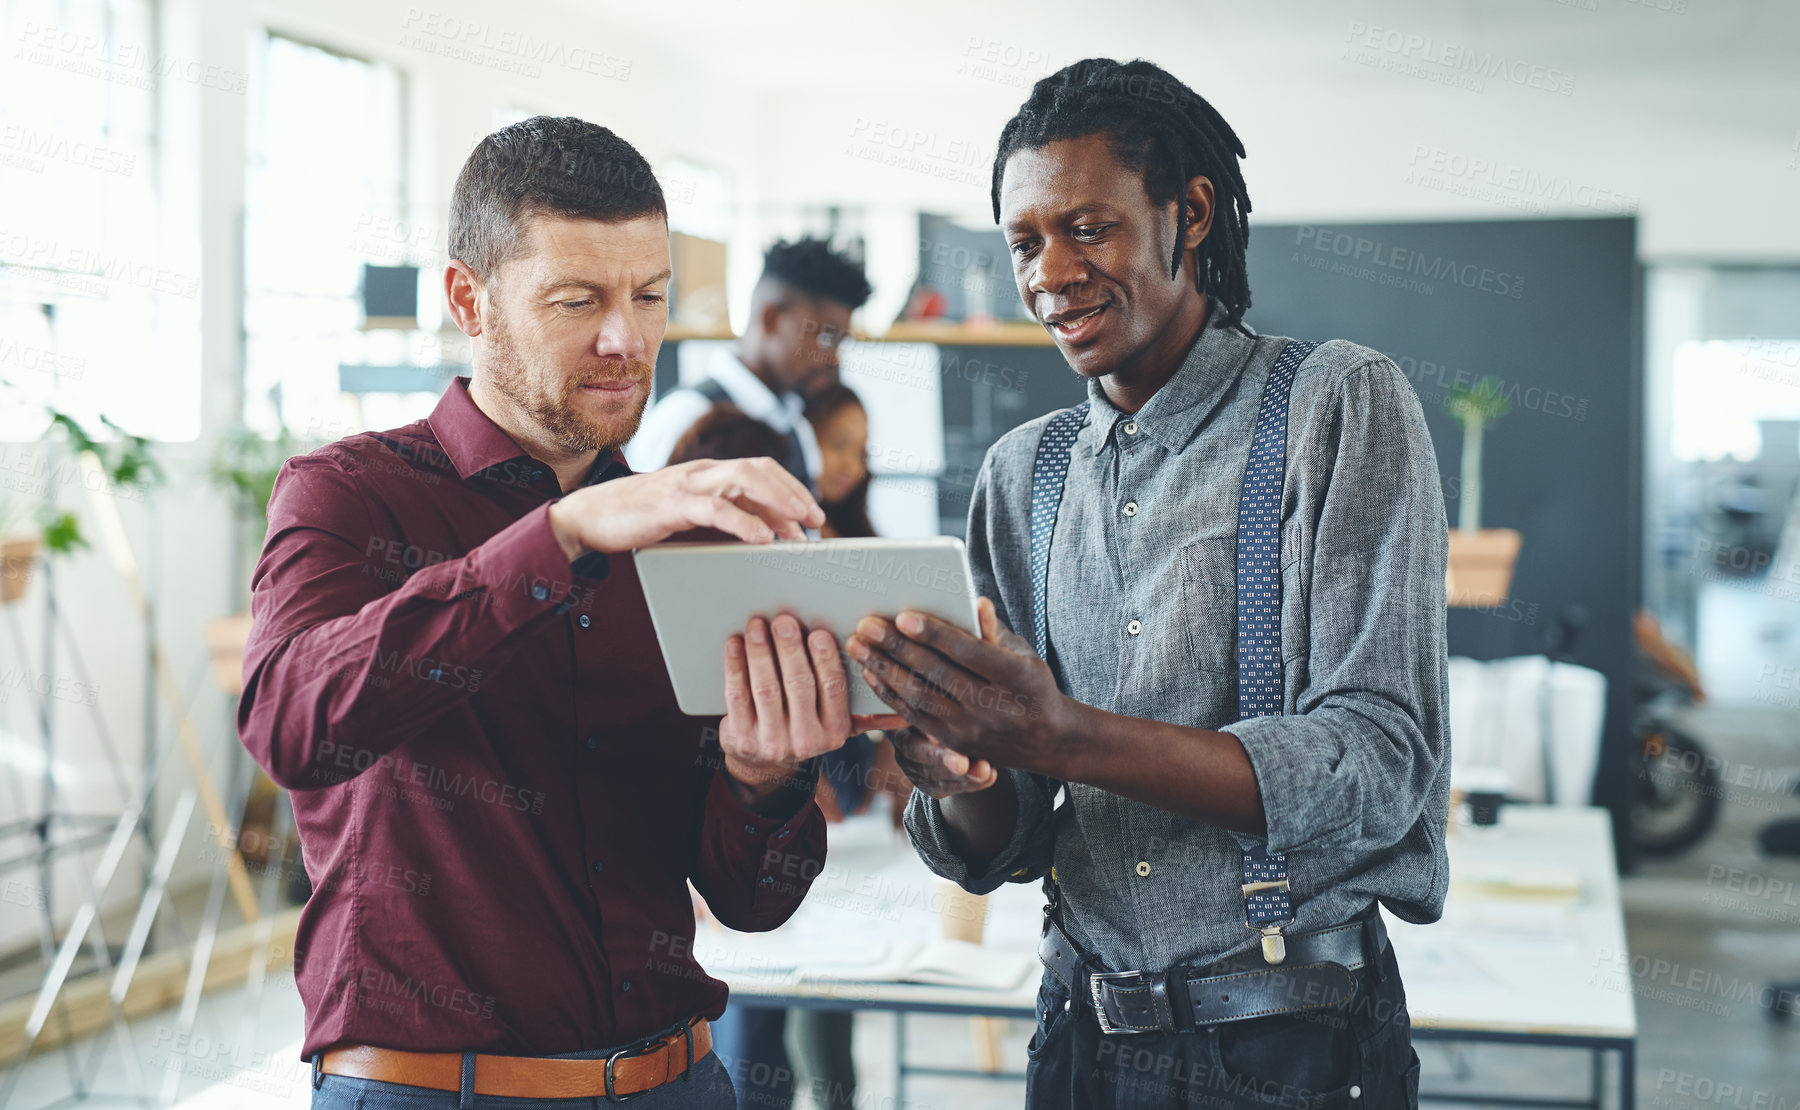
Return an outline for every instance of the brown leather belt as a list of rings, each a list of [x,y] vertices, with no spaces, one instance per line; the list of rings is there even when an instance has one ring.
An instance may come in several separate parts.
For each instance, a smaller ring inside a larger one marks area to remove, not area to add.
[[[682,1076],[713,1048],[708,1021],[703,1016],[656,1040],[622,1049],[603,1059],[569,1059],[476,1054],[473,1089],[477,1095],[530,1099],[607,1097],[614,1100],[648,1091]],[[317,1072],[455,1092],[461,1091],[462,1053],[452,1052],[412,1052],[364,1045],[339,1046],[320,1054]]]

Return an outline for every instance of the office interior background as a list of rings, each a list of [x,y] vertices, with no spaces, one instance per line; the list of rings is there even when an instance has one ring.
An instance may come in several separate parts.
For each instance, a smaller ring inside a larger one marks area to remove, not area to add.
[[[861,254],[875,290],[844,353],[843,376],[869,408],[872,517],[884,536],[959,535],[982,452],[1009,427],[1085,396],[1081,383],[1021,307],[987,194],[995,137],[1036,80],[1080,56],[1146,57],[1168,68],[1217,106],[1249,150],[1251,325],[1263,333],[1354,340],[1389,354],[1414,384],[1432,430],[1452,526],[1468,531],[1462,592],[1449,613],[1455,757],[1463,786],[1501,778],[1506,822],[1545,807],[1600,815],[1535,871],[1462,872],[1458,912],[1422,936],[1445,997],[1478,1011],[1517,965],[1482,952],[1560,953],[1564,973],[1518,990],[1610,1017],[1564,1028],[1510,1010],[1419,1042],[1426,1091],[1468,1106],[1528,1096],[1676,1107],[1800,1105],[1800,1023],[1785,1012],[1800,975],[1800,854],[1771,827],[1800,810],[1800,6],[1766,0],[1349,1],[893,4],[372,0],[0,0],[0,497],[6,524],[0,679],[0,1091],[7,1104],[304,1105],[309,1094],[291,966],[295,915],[307,883],[286,801],[236,743],[235,675],[268,475],[289,454],[423,416],[470,355],[441,303],[448,194],[480,137],[532,114],[575,115],[612,127],[649,157],[668,197],[676,276],[656,390],[694,376],[743,328],[763,249],[780,237],[822,235]],[[901,1014],[890,1008],[857,1018],[858,1099],[895,1098],[895,1022],[908,1022],[905,1052],[975,1073],[907,1078],[908,1106],[1017,1106],[1029,1019]],[[854,868],[905,849],[879,811],[847,822],[843,908],[861,887]],[[844,918],[885,936],[896,920],[929,933],[944,895],[921,869],[892,901],[923,912]],[[1030,920],[993,913],[982,944],[1031,946]],[[1558,931],[1609,912],[1622,926],[1616,947]],[[1458,519],[1477,482],[1480,518]]]

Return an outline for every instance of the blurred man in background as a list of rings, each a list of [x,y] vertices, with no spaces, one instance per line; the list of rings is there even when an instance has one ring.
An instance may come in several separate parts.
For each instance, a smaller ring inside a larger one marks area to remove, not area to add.
[[[814,431],[804,416],[804,396],[838,377],[838,347],[849,332],[852,313],[867,301],[871,291],[861,261],[821,240],[807,237],[794,242],[777,242],[766,253],[763,273],[753,292],[750,324],[730,355],[721,355],[709,368],[709,376],[695,386],[678,388],[660,400],[646,416],[625,454],[633,469],[644,472],[664,466],[680,436],[715,404],[730,403],[747,416],[771,426],[785,438],[785,450],[777,460],[792,474],[810,486],[816,482],[823,465]]]

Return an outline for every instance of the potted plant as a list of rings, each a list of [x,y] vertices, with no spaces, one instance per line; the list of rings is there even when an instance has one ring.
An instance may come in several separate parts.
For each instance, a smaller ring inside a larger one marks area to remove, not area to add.
[[[46,552],[53,555],[68,554],[87,546],[75,514],[68,510],[56,510],[34,498],[24,496],[13,490],[2,490],[0,494],[0,605],[19,601],[26,592],[40,556]],[[74,427],[74,422],[62,414],[52,414],[56,423]]]
[[[45,506],[10,493],[0,494],[0,604],[10,604],[24,597],[39,556],[45,551],[55,554],[66,554],[87,545],[80,533],[77,519],[71,511],[51,512]]]
[[[1485,376],[1470,385],[1458,383],[1444,400],[1445,409],[1463,428],[1457,528],[1450,530],[1446,587],[1448,605],[1486,608],[1497,605],[1507,597],[1512,572],[1522,541],[1519,533],[1511,529],[1482,529],[1482,456],[1486,426],[1507,415],[1512,405],[1504,393],[1503,383],[1497,377]]]

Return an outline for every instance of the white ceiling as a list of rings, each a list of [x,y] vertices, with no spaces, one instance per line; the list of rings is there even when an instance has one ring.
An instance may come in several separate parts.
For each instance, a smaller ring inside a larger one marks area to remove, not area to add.
[[[934,142],[987,149],[1035,80],[1067,60],[1084,56],[1149,57],[1213,100],[1244,139],[1259,219],[1390,219],[1521,215],[1507,205],[1410,183],[1416,150],[1442,147],[1639,199],[1645,255],[1800,258],[1800,3],[1793,0],[1149,0],[1040,0],[1031,4],[941,0],[847,3],[818,0],[670,0],[650,4],[557,0],[599,34],[612,33],[646,47],[631,86],[657,95],[698,86],[738,149],[719,159],[752,164],[761,204],[844,203],[907,205],[975,218],[986,208],[981,159],[954,166],[964,180],[846,157],[860,121],[874,120],[929,133]],[[1573,89],[1563,96],[1491,78],[1481,92],[1371,67],[1345,55],[1371,27],[1568,74]],[[681,147],[685,108],[677,108],[671,144]]]
[[[829,87],[840,84],[913,86],[953,81],[970,45],[991,42],[1060,57],[1090,56],[1203,58],[1227,72],[1272,79],[1301,68],[1331,65],[1341,54],[1352,25],[1384,27],[1569,68],[1587,76],[1685,83],[1750,76],[1800,82],[1800,5],[1787,0],[1463,0],[1232,0],[1118,0],[1100,7],[1088,0],[1040,0],[1029,5],[982,0],[843,3],[839,0],[667,0],[652,5],[603,4],[603,20],[669,46],[670,57],[756,90]],[[595,5],[569,1],[589,20],[596,16]]]

